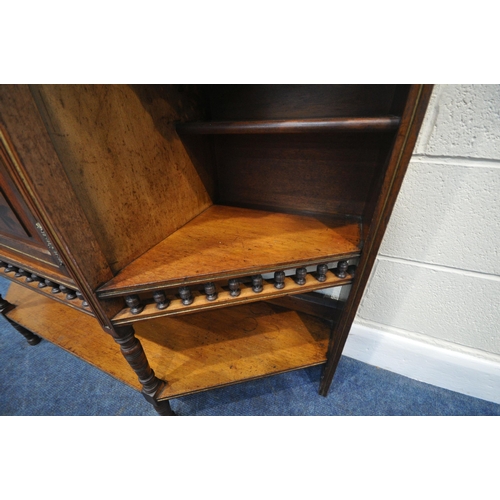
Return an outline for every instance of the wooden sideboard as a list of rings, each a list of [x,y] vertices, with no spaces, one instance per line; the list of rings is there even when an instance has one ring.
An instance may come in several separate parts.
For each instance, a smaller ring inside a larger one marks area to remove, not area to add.
[[[318,391],[326,397],[376,256],[417,137],[433,86],[423,85],[1,85],[0,90],[0,256],[4,276],[12,281],[7,297],[0,299],[0,311],[33,345],[45,338],[137,389],[163,415],[173,414],[168,400],[192,393],[315,365],[324,365]]]

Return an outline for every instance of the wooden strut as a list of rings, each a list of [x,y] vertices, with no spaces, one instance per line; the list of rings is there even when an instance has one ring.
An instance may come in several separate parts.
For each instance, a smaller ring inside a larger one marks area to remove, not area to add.
[[[42,339],[29,330],[23,327],[17,323],[11,320],[6,314],[15,308],[15,306],[7,301],[0,295],[0,313],[20,334],[24,336],[29,344],[33,346],[41,342]]]
[[[115,327],[116,336],[113,336],[114,340],[119,344],[121,352],[138,377],[139,381],[143,387],[141,392],[147,401],[152,404],[157,412],[163,416],[170,416],[175,415],[170,406],[168,400],[160,401],[157,399],[161,391],[165,387],[166,382],[158,378],[150,366],[147,358],[141,343],[135,336],[135,332],[132,326],[127,325],[122,327]]]

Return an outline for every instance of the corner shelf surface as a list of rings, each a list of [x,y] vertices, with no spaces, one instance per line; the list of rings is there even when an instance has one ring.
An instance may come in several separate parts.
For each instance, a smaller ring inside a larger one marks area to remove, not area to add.
[[[167,287],[187,285],[270,272],[278,270],[330,262],[359,256],[361,242],[360,223],[351,219],[320,216],[287,214],[227,206],[214,205],[209,208],[123,269],[119,274],[99,289],[98,293],[101,298],[158,290]]]

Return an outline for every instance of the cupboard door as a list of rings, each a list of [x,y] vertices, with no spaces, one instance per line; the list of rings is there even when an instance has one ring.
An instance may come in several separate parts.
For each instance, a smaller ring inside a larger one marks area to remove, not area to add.
[[[14,181],[11,171],[13,161],[4,144],[0,140],[0,253],[2,248],[17,255],[22,260],[26,258],[30,260],[40,261],[51,266],[59,267],[61,263],[49,240],[45,239],[43,229],[30,211]]]

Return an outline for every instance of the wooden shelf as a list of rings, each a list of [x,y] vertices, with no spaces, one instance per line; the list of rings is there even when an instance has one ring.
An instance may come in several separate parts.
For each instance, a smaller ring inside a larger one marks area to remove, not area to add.
[[[178,133],[186,134],[213,135],[218,134],[264,134],[297,133],[347,131],[392,131],[397,129],[400,123],[400,118],[396,116],[384,116],[380,117],[338,118],[280,120],[236,121],[205,121],[181,123],[176,126]]]
[[[351,220],[319,216],[302,216],[215,205],[207,209],[187,224],[127,266],[115,277],[99,289],[98,294],[102,298],[156,290],[170,287],[246,276],[358,257],[360,249],[360,224]]]
[[[215,311],[142,323],[150,328],[140,330],[140,337],[148,353],[146,341],[155,343],[164,338],[169,338],[165,345],[169,347],[154,359],[164,369],[156,372],[167,380],[168,384],[159,399],[166,399],[284,372],[325,363],[331,326],[325,320],[261,302],[259,303],[228,308],[223,314]]]
[[[141,386],[135,374],[121,353],[119,348],[110,335],[105,333],[94,318],[67,307],[59,302],[12,282],[4,299],[17,307],[5,314],[12,320],[48,341],[60,347],[136,389],[140,390]]]
[[[213,311],[173,318],[162,318],[136,324],[136,336],[140,339],[151,365],[158,377],[169,382],[159,399],[168,399],[213,388],[324,363],[330,334],[331,323],[316,317],[262,302],[229,308],[223,314]],[[120,353],[118,346],[109,335],[105,334],[94,320],[45,297],[12,283],[6,296],[7,301],[17,306],[7,316],[36,334],[74,354],[139,391],[140,385],[136,376]]]

